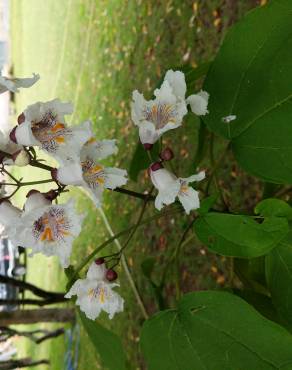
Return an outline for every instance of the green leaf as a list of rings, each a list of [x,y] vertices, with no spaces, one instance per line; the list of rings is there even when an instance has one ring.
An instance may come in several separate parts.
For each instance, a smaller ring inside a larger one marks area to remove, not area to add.
[[[275,217],[266,218],[263,223],[258,223],[250,216],[215,213],[211,212],[197,219],[195,223],[195,230],[199,239],[212,250],[221,255],[245,258],[254,258],[265,254],[277,245],[287,234],[289,230],[287,220],[283,218]]]
[[[203,199],[202,200],[200,203],[200,207],[201,208],[197,209],[198,214],[202,215],[202,216],[208,213],[210,209],[211,208],[212,208],[214,204],[215,204],[217,200],[219,195],[217,194],[213,195],[211,195]]]
[[[285,329],[261,316],[256,310],[240,298],[225,292],[206,292],[192,293],[185,295],[179,303],[177,310],[162,311],[144,323],[141,339],[142,349],[148,365],[149,370],[258,370],[292,369],[292,336]]]
[[[210,93],[209,114],[203,118],[209,129],[232,141],[232,148],[239,163],[246,171],[269,182],[280,183],[292,183],[292,124],[292,68],[292,35],[291,20],[292,4],[291,0],[275,0],[269,2],[266,6],[260,7],[250,13],[234,26],[227,36],[209,72],[203,88]],[[223,122],[222,118],[231,114],[236,115],[236,119],[228,123]]]
[[[292,233],[290,232],[288,237],[280,243],[278,247],[272,250],[270,254],[266,258],[266,276],[269,289],[271,294],[272,300],[280,315],[289,325],[290,330],[292,330]]]
[[[88,334],[95,348],[99,355],[102,362],[103,367],[102,368],[106,370],[127,370],[126,361],[126,357],[122,345],[120,338],[112,332],[105,328],[97,322],[87,319],[83,313],[79,311],[79,315],[82,323]]]
[[[284,217],[288,219],[286,220],[292,221],[292,207],[287,203],[285,201],[273,198],[269,198],[271,199],[266,199],[257,204],[255,208],[255,213],[261,215],[265,217],[275,216],[280,217]]]

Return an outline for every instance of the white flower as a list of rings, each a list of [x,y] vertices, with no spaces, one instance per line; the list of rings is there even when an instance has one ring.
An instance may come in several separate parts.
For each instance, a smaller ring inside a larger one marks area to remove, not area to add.
[[[199,116],[208,114],[209,112],[207,108],[208,107],[209,95],[206,91],[202,91],[202,89],[198,94],[194,94],[189,96],[186,101],[190,105],[192,112]]]
[[[35,84],[39,79],[41,77],[37,74],[33,74],[33,77],[29,78],[14,78],[10,79],[1,75],[0,76],[0,94],[5,92],[9,90],[10,91],[15,93],[18,92],[19,87],[20,88],[28,88]]]
[[[68,267],[73,241],[80,234],[83,216],[76,214],[73,201],[60,205],[53,205],[40,193],[33,193],[29,195],[24,207],[24,211],[15,226],[15,234],[12,239],[15,245],[19,245],[27,248],[31,248],[33,254],[38,253],[42,253],[47,256],[51,256],[55,255],[59,257],[61,265],[65,268]]]
[[[196,175],[191,176],[187,178],[178,178],[172,173],[164,168],[160,168],[153,171],[150,167],[150,176],[153,184],[158,191],[155,201],[155,206],[158,210],[162,209],[164,205],[168,205],[175,202],[176,197],[178,197],[187,214],[192,210],[196,209],[200,207],[200,202],[198,192],[187,184],[196,181],[202,181],[205,177],[205,173],[201,172]]]
[[[23,150],[23,147],[12,142],[9,137],[9,133],[4,131],[0,131],[0,143],[1,159],[2,163],[6,165],[12,165],[23,166],[29,163],[29,156],[26,151]],[[8,154],[7,156],[4,154]]]
[[[115,287],[120,285],[119,284],[110,282],[105,278],[106,271],[105,264],[97,265],[93,262],[89,268],[86,278],[77,280],[65,296],[66,298],[70,298],[74,295],[78,296],[76,303],[89,319],[94,320],[99,316],[102,310],[108,313],[111,320],[115,314],[123,311],[124,299],[112,289]]]
[[[105,167],[99,163],[99,159],[103,159],[112,154],[117,152],[117,148],[114,140],[109,140],[97,141],[92,138],[83,146],[80,153],[80,157],[78,162],[69,161],[57,170],[56,178],[62,184],[79,186],[83,187],[87,191],[88,191],[96,205],[96,206],[100,206],[103,191],[105,188],[113,190],[115,188],[126,184],[127,180],[127,171],[121,169],[110,167]]]
[[[139,126],[139,134],[142,144],[154,144],[164,132],[181,126],[183,118],[187,113],[186,103],[184,97],[186,89],[186,86],[183,73],[178,71],[174,72],[172,70],[168,71],[160,88],[154,91],[155,99],[147,101],[142,94],[136,90],[133,92],[132,113],[132,119],[135,125]]]
[[[21,214],[21,210],[18,208],[12,205],[10,201],[5,200],[1,202],[0,207],[0,223],[5,227],[9,229],[14,229],[14,226],[16,222],[20,219]]]
[[[229,123],[236,119],[238,117],[235,115],[229,115],[227,116],[222,118],[222,121],[226,123]]]
[[[47,102],[38,102],[30,106],[23,112],[24,120],[15,130],[16,143],[26,146],[38,146],[62,162],[69,159],[74,159],[79,156],[79,152],[84,143],[91,137],[91,123],[88,121],[76,126],[68,127],[65,121],[65,115],[73,113],[73,107],[71,103],[64,103],[57,99]]]

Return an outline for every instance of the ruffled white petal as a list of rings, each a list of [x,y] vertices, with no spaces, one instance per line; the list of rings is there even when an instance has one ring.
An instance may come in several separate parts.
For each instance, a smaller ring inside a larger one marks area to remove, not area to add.
[[[5,201],[3,201],[0,205],[0,223],[4,225],[2,226],[9,227],[13,227],[14,224],[15,226],[15,222],[20,218],[21,214],[21,210],[18,208],[14,206],[9,202]]]
[[[98,265],[94,263],[92,263],[89,268],[87,272],[87,279],[104,280],[106,271],[105,264]]]
[[[118,149],[116,144],[116,140],[103,140],[99,141],[93,138],[89,138],[91,139],[83,146],[81,153],[81,160],[85,159],[88,156],[93,158],[97,160],[101,160],[106,158],[109,156],[118,152]]]
[[[15,135],[16,139],[18,144],[20,144],[24,146],[32,146],[36,145],[37,146],[41,146],[41,144],[34,136],[31,129],[31,122],[27,121],[24,122],[16,128]]]
[[[199,195],[198,191],[197,191],[191,187],[186,187],[184,190],[184,191],[179,192],[178,197],[187,214],[189,214],[191,210],[194,210],[200,208],[200,204]]]
[[[189,105],[190,105],[192,112],[199,116],[204,115],[205,115],[210,112],[207,110],[208,105],[209,95],[207,92],[203,91],[202,91],[197,94],[191,95],[186,100]]]
[[[42,208],[51,205],[51,202],[45,198],[43,194],[39,192],[35,192],[37,193],[32,193],[32,194],[28,196],[24,206],[24,210],[25,214],[26,214],[38,208]]]
[[[161,135],[161,134],[157,132],[153,123],[146,121],[145,121],[139,124],[139,137],[142,144],[153,144],[158,140]]]
[[[58,181],[62,184],[69,185],[82,186],[85,184],[82,173],[82,169],[80,163],[79,163],[68,161],[68,162],[57,170],[57,177]]]
[[[184,100],[185,98],[186,90],[186,86],[185,77],[183,72],[179,71],[168,70],[165,76],[164,81],[168,81],[168,82],[172,89],[174,94],[178,97]]]
[[[164,205],[168,205],[174,203],[177,195],[178,195],[180,187],[180,185],[178,181],[176,182],[170,183],[167,190],[166,189],[162,190],[159,191],[158,194],[155,199],[155,207],[159,210],[161,210],[162,209]]]
[[[2,93],[8,90],[15,93],[18,92],[19,87],[20,88],[28,88],[35,84],[39,79],[41,77],[37,74],[33,74],[33,77],[29,78],[17,78],[11,79],[1,76],[0,77],[0,93]]]
[[[183,181],[189,183],[197,181],[197,182],[199,181],[203,181],[201,180],[205,179],[205,171],[202,171],[197,174],[191,176],[187,178],[179,178]]]
[[[122,169],[110,167],[108,167],[104,169],[105,175],[105,187],[112,190],[120,186],[122,186],[126,184],[128,179],[127,178],[127,171]]]

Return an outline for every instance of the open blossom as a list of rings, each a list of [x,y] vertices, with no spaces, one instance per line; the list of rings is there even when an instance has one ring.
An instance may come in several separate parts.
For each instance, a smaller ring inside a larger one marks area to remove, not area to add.
[[[7,132],[0,131],[0,162],[6,165],[11,165],[24,166],[28,164],[29,162],[29,156],[27,152],[25,151],[23,147],[12,142],[9,137],[9,133]]]
[[[1,75],[0,76],[0,94],[6,92],[6,91],[17,92],[19,88],[28,88],[35,84],[39,79],[41,77],[37,74],[33,74],[33,77],[29,78],[8,78]]]
[[[196,181],[202,181],[205,177],[205,173],[201,172],[195,175],[193,175],[187,178],[178,178],[172,173],[163,167],[153,170],[150,167],[150,176],[153,184],[158,191],[155,201],[155,206],[158,210],[162,209],[164,205],[168,205],[172,203],[178,198],[185,210],[188,215],[192,209],[193,210],[200,208],[200,203],[198,191],[189,186],[189,183]],[[151,166],[153,169],[155,168]]]
[[[179,72],[168,71],[160,88],[155,90],[154,93],[155,99],[147,101],[142,94],[136,90],[133,92],[132,113],[132,119],[135,125],[139,126],[139,134],[142,144],[153,144],[159,139],[161,135],[167,131],[181,126],[183,118],[187,113],[186,103],[184,97],[186,89],[185,79],[183,73]]]
[[[127,180],[127,172],[121,169],[112,167],[106,167],[100,164],[100,160],[105,158],[117,152],[117,148],[114,140],[108,140],[98,141],[92,138],[81,148],[80,157],[78,161],[69,161],[57,170],[55,177],[61,184],[80,186],[84,188],[91,196],[97,207],[100,206],[103,191],[105,188],[114,190],[115,188],[126,184]]]
[[[142,144],[147,145],[154,144],[161,136],[164,132],[181,126],[183,118],[187,113],[187,104],[189,104],[193,113],[197,115],[204,115],[208,113],[208,103],[209,95],[206,91],[201,91],[197,94],[190,95],[186,100],[186,93],[187,89],[184,74],[180,71],[168,70],[166,74],[163,82],[160,88],[154,91],[155,99],[147,101],[142,94],[136,90],[133,92],[132,113],[132,119],[135,125],[139,126],[139,134]]]
[[[0,207],[0,221],[7,229],[8,236],[14,244],[27,248],[31,248],[33,254],[38,253],[42,253],[47,256],[59,256],[62,267],[68,267],[73,241],[80,234],[83,216],[76,214],[74,208],[74,201],[69,201],[68,203],[60,205],[52,205],[50,201],[45,198],[41,193],[33,193],[28,198],[25,204],[23,213],[8,202],[3,201]]]
[[[91,137],[91,126],[90,122],[85,122],[77,126],[69,127],[65,121],[65,115],[72,114],[73,108],[72,103],[64,103],[57,99],[47,102],[38,102],[30,106],[23,112],[21,124],[15,128],[13,135],[17,143],[26,146],[38,146],[60,161],[77,158],[79,152],[84,143]]]
[[[115,287],[120,285],[119,284],[110,282],[106,279],[106,268],[104,264],[100,265],[97,265],[93,262],[89,268],[86,278],[77,280],[65,296],[66,298],[70,298],[74,295],[77,295],[77,299],[76,304],[80,306],[81,311],[83,311],[89,319],[94,320],[100,315],[101,311],[105,311],[109,314],[109,318],[112,319],[115,314],[123,311],[124,299],[112,289]]]

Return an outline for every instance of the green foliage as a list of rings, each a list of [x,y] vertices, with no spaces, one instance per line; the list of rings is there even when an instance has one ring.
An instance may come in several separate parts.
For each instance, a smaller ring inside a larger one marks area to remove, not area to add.
[[[287,323],[291,331],[292,328],[292,234],[290,232],[287,238],[278,245],[266,258],[266,276],[268,285],[273,303],[280,315]]]
[[[97,322],[87,319],[83,313],[79,312],[79,314],[81,321],[89,336],[96,350],[99,355],[103,365],[103,369],[114,370],[127,370],[126,361],[126,357],[122,345],[120,338],[110,331],[105,328]]]
[[[199,239],[212,250],[221,255],[245,258],[254,258],[265,254],[277,245],[287,234],[289,230],[287,220],[283,218],[273,217],[265,218],[262,223],[256,222],[253,217],[248,216],[227,214],[211,212],[197,219],[195,223],[195,230]]]
[[[279,217],[283,217],[287,218],[288,222],[292,220],[292,209],[290,205],[284,201],[278,199],[272,198],[268,199],[266,199],[257,204],[255,208],[255,213],[261,215],[265,217],[275,216]]]
[[[229,370],[233,369],[240,370],[252,369],[259,370],[292,369],[292,337],[285,329],[263,317],[249,305],[241,299],[229,293],[205,291],[206,292],[191,293],[184,296],[179,303],[177,309],[164,311],[159,313],[145,323],[142,332],[141,343],[143,352],[147,361],[149,370]]]
[[[292,183],[292,127],[291,123],[292,115],[291,94],[292,76],[291,68],[292,60],[291,50],[292,46],[291,17],[292,5],[291,0],[275,0],[251,12],[235,25],[228,34],[211,68],[204,85],[204,89],[210,93],[209,115],[203,118],[210,130],[232,141],[232,148],[239,163],[246,171],[267,181],[278,183]],[[236,119],[229,123],[223,122],[222,118],[231,114],[236,115]]]

